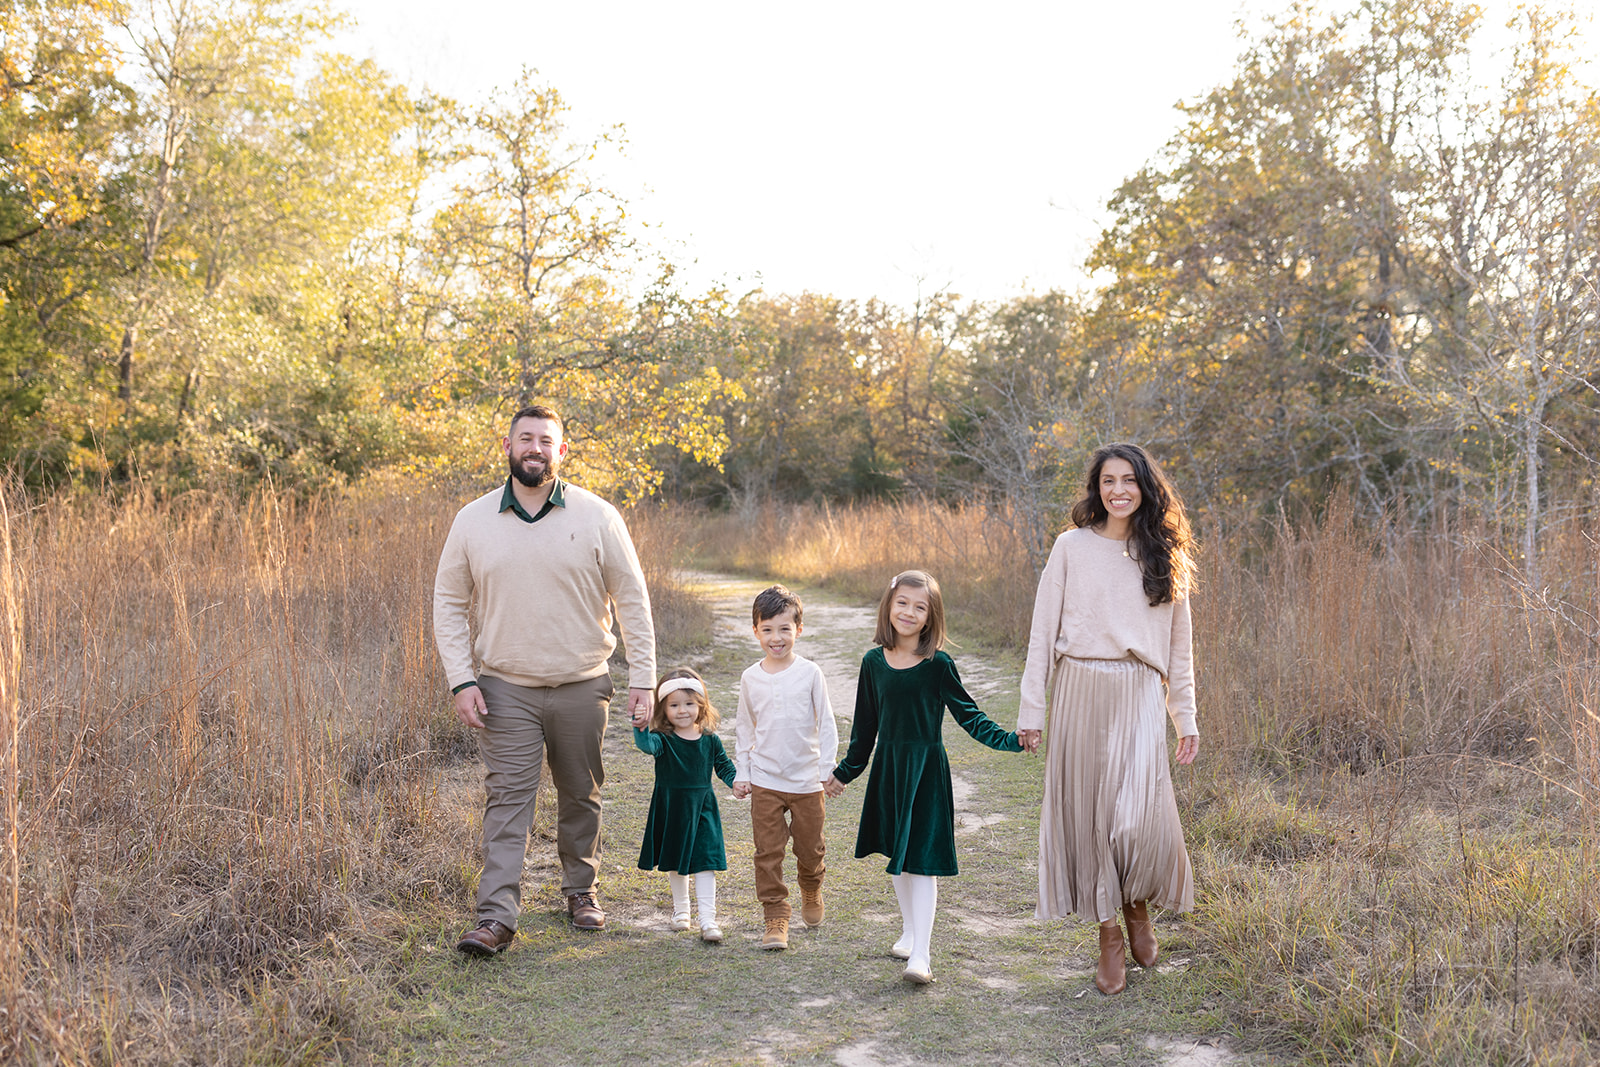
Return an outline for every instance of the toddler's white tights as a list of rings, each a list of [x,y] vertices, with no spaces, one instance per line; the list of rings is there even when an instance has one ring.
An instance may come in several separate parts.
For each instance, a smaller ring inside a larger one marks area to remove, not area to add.
[[[698,903],[701,928],[717,925],[716,884],[715,871],[704,871],[693,874],[695,893]],[[673,899],[673,913],[674,921],[688,922],[690,915],[690,876],[670,871],[669,878]]]

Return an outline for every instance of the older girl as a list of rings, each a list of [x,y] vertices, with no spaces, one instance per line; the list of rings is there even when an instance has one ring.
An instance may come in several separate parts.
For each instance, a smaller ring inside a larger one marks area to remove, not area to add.
[[[979,710],[963,686],[953,660],[940,648],[945,642],[944,608],[938,583],[924,571],[909,570],[892,579],[880,603],[873,648],[864,655],[860,671],[849,751],[823,787],[833,798],[872,764],[861,813],[855,854],[859,858],[875,853],[885,855],[903,920],[902,937],[890,948],[890,956],[906,961],[903,979],[918,985],[932,982],[930,942],[937,901],[937,877],[957,875],[952,778],[941,735],[945,709],[974,740],[998,751],[1022,751],[1017,735],[1002,729]]]
[[[1125,947],[1116,912],[1122,910],[1134,959],[1144,967],[1154,966],[1159,951],[1146,906],[1151,902],[1180,913],[1193,908],[1193,878],[1169,773],[1164,716],[1171,716],[1179,738],[1176,762],[1190,764],[1198,752],[1188,595],[1192,583],[1191,534],[1181,501],[1153,460],[1139,446],[1113,443],[1092,455],[1083,496],[1072,508],[1074,527],[1057,538],[1039,583],[1021,694],[1018,734],[1030,751],[1038,746],[1048,704],[1049,742],[1040,833],[1038,918],[1077,915],[1100,924],[1096,987],[1109,996],[1125,988]]]

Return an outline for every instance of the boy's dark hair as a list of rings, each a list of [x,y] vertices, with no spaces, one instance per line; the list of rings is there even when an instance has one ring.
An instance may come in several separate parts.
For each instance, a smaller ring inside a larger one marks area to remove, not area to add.
[[[802,604],[799,598],[784,586],[776,584],[764,590],[756,596],[752,610],[753,626],[758,626],[761,622],[773,618],[787,610],[793,610],[795,625],[800,625],[802,621]]]
[[[564,434],[564,419],[553,409],[541,404],[532,404],[519,409],[511,418],[509,425],[513,430],[517,422],[525,418],[531,418],[548,420],[556,424],[557,428]]]

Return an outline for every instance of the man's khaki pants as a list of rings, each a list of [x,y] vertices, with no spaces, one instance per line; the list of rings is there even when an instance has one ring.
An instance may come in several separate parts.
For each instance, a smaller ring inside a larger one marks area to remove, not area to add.
[[[494,919],[516,929],[521,909],[520,880],[546,752],[557,794],[557,849],[563,872],[563,895],[593,891],[598,870],[601,820],[600,791],[604,778],[600,752],[613,686],[608,673],[592,679],[551,687],[523,687],[487,674],[478,678],[488,712],[479,739],[480,754],[486,768],[486,800],[483,819],[483,866],[477,897],[477,919]]]
[[[792,912],[788,900],[789,891],[783,877],[784,854],[792,835],[797,867],[797,881],[803,891],[821,887],[825,871],[824,792],[789,793],[751,785],[751,812],[756,893],[763,906],[764,918],[788,918]]]

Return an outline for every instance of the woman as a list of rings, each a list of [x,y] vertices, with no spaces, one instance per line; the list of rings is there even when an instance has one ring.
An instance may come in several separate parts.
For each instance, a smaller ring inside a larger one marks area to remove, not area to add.
[[[1100,924],[1100,955],[1095,985],[1108,996],[1125,988],[1124,940],[1115,911],[1122,909],[1133,956],[1145,968],[1155,965],[1159,948],[1146,910],[1149,902],[1180,912],[1193,908],[1193,878],[1174,798],[1166,753],[1165,710],[1178,729],[1177,762],[1189,765],[1198,753],[1188,594],[1192,583],[1191,534],[1181,501],[1152,459],[1135,444],[1111,444],[1091,456],[1084,494],[1071,511],[1075,527],[1057,538],[1039,583],[1022,688],[1018,735],[1030,752],[1038,746],[1048,710],[1050,733],[1040,834],[1038,918],[1078,915]]]

